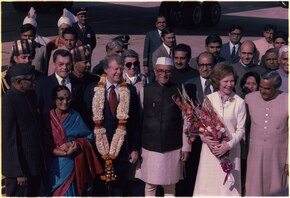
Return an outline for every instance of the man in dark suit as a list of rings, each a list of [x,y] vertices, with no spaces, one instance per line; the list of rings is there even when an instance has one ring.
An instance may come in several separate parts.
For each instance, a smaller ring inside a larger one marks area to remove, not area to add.
[[[76,103],[75,104],[75,99],[77,95],[78,90],[72,84],[69,75],[70,72],[72,67],[72,57],[70,52],[66,50],[62,49],[59,49],[54,52],[53,57],[53,62],[55,69],[55,73],[47,77],[43,78],[36,82],[36,90],[38,101],[39,108],[41,113],[44,119],[47,115],[48,117],[49,110],[53,108],[54,104],[54,101],[52,96],[52,92],[54,88],[58,85],[64,85],[68,87],[71,92],[72,98],[72,102],[71,104],[73,108]]]
[[[226,60],[232,63],[236,63],[240,60],[239,53],[238,54],[240,47],[241,43],[240,43],[243,33],[243,27],[237,24],[232,24],[229,29],[229,42],[222,45],[220,53],[220,56]]]
[[[87,44],[91,44],[90,45],[93,51],[96,46],[96,41],[95,32],[92,27],[88,24],[87,23],[87,15],[88,9],[83,7],[80,7],[75,13],[76,17],[77,15],[78,22],[72,24],[72,27],[77,31],[78,39],[79,40],[81,41],[83,45]]]
[[[104,62],[104,70],[107,76],[101,78],[99,83],[93,83],[86,89],[85,98],[87,107],[92,113],[95,126],[94,130],[96,137],[97,154],[102,156],[106,162],[105,158],[109,153],[109,151],[98,146],[104,141],[102,140],[107,139],[110,149],[115,148],[120,151],[119,154],[115,152],[109,156],[115,156],[115,159],[111,158],[114,168],[114,172],[110,171],[110,174],[116,174],[116,181],[109,183],[110,189],[108,189],[107,195],[118,196],[130,196],[129,192],[133,189],[129,189],[128,174],[130,164],[136,163],[139,154],[140,146],[139,122],[138,99],[137,93],[134,86],[123,82],[122,77],[124,64],[124,60],[120,55],[113,54],[105,57]],[[120,129],[125,130],[124,140],[118,148],[114,146],[116,138],[118,139],[121,135],[116,135]],[[104,128],[106,138],[100,137],[99,132]],[[102,183],[98,183],[97,190],[101,190],[104,185],[105,181]],[[124,104],[128,104],[127,108]],[[101,106],[104,108],[99,108]]]
[[[161,31],[165,28],[167,24],[166,19],[164,16],[158,16],[156,20],[155,25],[157,29],[150,31],[146,34],[144,43],[143,62],[143,66],[144,74],[148,76],[149,78],[150,83],[154,81],[155,78],[154,73],[154,67],[152,61],[152,55],[155,50],[162,44],[161,35]]]
[[[206,51],[211,53],[214,57],[214,65],[218,64],[217,63],[225,61],[226,60],[222,57],[220,55],[221,48],[222,44],[222,40],[219,35],[215,34],[210,34],[212,35],[208,35],[205,41],[205,45]],[[197,61],[197,57],[190,59],[189,65],[194,69],[198,69]]]
[[[40,196],[40,188],[45,169],[44,154],[42,145],[43,144],[38,111],[37,110],[36,95],[32,88],[34,78],[33,73],[34,67],[29,64],[17,64],[10,68],[8,72],[11,79],[11,88],[4,94],[2,102],[2,112],[4,116],[2,118],[2,173],[5,177],[6,193],[7,196]]]
[[[152,57],[152,61],[154,67],[156,63],[156,62],[159,57],[168,57],[173,58],[173,52],[175,45],[176,41],[175,40],[175,35],[172,29],[168,28],[166,28],[162,30],[161,34],[162,44],[153,52]]]
[[[209,79],[214,63],[214,58],[212,54],[208,52],[202,52],[197,58],[197,63],[198,67],[199,75],[188,81],[186,83],[185,87],[190,98],[195,102],[202,104],[203,100],[204,100],[204,96],[212,92],[213,88]],[[190,166],[187,165],[186,167],[188,171],[188,178],[183,185],[187,188],[185,188],[184,192],[180,192],[180,196],[188,196],[193,194],[198,167],[201,148],[202,143],[198,136],[193,143],[192,141],[192,153],[188,161]],[[205,83],[209,82],[210,84]]]

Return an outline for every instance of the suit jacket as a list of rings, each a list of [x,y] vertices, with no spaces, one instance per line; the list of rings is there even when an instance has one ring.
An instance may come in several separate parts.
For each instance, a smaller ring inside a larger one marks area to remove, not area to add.
[[[146,34],[144,44],[143,61],[143,66],[148,66],[149,68],[149,70],[153,70],[152,55],[155,50],[162,44],[162,41],[159,34],[158,29],[151,31]]]
[[[232,63],[237,63],[240,59],[239,55],[240,47],[241,43],[239,43],[239,46],[238,51],[237,49],[235,55],[232,60],[230,48],[230,44],[229,42],[224,44],[223,44],[221,48],[220,55],[221,57],[227,61],[230,61]]]
[[[158,58],[161,57],[168,57],[172,58],[168,53],[164,46],[162,45],[164,44],[161,45],[154,51],[152,55],[152,58],[153,68],[154,66],[155,65]]]
[[[129,117],[128,121],[126,125],[127,131],[128,143],[127,152],[130,151],[136,151],[140,149],[140,144],[141,144],[140,140],[139,127],[139,107],[138,98],[137,94],[136,89],[133,85],[128,84],[128,88],[130,91],[130,102]],[[106,128],[108,135],[108,136],[109,143],[113,135],[118,124],[117,119],[113,117],[109,108],[107,98],[105,102],[104,115],[104,127]],[[86,105],[87,111],[88,112],[89,112],[91,118],[92,118],[93,115],[92,110],[92,103],[94,95],[94,89],[97,85],[97,83],[91,83],[86,89],[84,96],[84,100]],[[93,120],[91,119],[91,123],[89,127],[92,131],[94,127],[94,125]]]
[[[185,87],[188,92],[188,94],[191,99],[196,98],[198,103],[202,104],[204,99],[203,90],[201,83],[200,77],[199,75],[193,78],[194,79],[189,80],[185,83]]]
[[[38,105],[40,112],[43,117],[44,118],[49,115],[49,110],[53,108],[54,108],[54,104],[55,102],[52,96],[53,89],[57,86],[59,85],[59,84],[56,78],[55,74],[50,75],[50,76],[43,78],[36,82],[35,90],[36,90],[37,97],[38,101]],[[77,88],[71,80],[71,95],[72,99],[71,104],[71,106],[73,109],[75,104],[76,106],[76,102],[75,101],[78,95],[79,95],[78,92],[81,91],[78,87]]]
[[[83,45],[88,44],[90,44],[92,51],[93,51],[96,46],[96,41],[95,32],[91,26],[87,24],[86,23],[84,32],[81,30],[77,22],[75,23],[73,23],[72,26],[77,32],[78,40],[80,40],[81,41]]]

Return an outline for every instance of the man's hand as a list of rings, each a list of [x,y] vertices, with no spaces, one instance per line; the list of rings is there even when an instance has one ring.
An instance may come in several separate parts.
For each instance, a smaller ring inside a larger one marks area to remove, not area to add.
[[[132,164],[136,163],[136,162],[138,159],[138,151],[132,151],[129,157],[129,162]]]
[[[181,161],[185,162],[185,160],[186,162],[189,156],[189,152],[185,151],[181,151]]]
[[[17,177],[17,183],[20,187],[21,186],[27,185],[27,177]]]

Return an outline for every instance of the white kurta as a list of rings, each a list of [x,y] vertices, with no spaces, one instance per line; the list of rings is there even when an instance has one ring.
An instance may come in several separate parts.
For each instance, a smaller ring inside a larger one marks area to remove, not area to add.
[[[186,135],[183,132],[182,137],[183,143],[182,148],[175,150],[162,153],[151,151],[142,148],[142,152],[141,154],[142,160],[141,167],[136,170],[135,177],[142,180],[147,183],[158,185],[169,185],[176,184],[179,180],[183,179],[183,175],[184,163],[180,160],[181,156],[181,151],[185,151],[190,152],[191,150],[191,144],[188,143]]]
[[[230,146],[230,157],[233,167],[229,177],[228,177],[227,181],[224,186],[223,184],[226,174],[221,168],[219,159],[212,154],[207,145],[203,142],[200,156],[200,160],[198,170],[194,191],[194,196],[237,196],[241,195],[241,183],[240,160],[240,141],[244,136],[245,130],[244,126],[246,118],[246,111],[245,102],[239,96],[235,94],[233,101],[226,101],[223,105],[220,94],[218,92],[214,92],[208,96],[216,112],[220,117],[223,122],[230,137],[230,141],[228,143]]]

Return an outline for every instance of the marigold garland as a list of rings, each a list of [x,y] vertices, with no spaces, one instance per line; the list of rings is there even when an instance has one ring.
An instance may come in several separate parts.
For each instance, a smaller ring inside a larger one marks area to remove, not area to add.
[[[92,104],[93,118],[95,125],[94,133],[95,135],[97,148],[102,157],[106,161],[105,174],[100,178],[105,181],[110,182],[116,180],[116,176],[114,172],[112,161],[114,159],[117,157],[120,151],[123,144],[126,133],[126,127],[125,125],[129,116],[130,92],[125,82],[121,82],[119,90],[120,101],[117,107],[117,112],[118,126],[114,134],[110,145],[109,145],[106,133],[106,129],[103,126],[104,115],[103,114],[105,99],[106,80],[106,76],[107,75],[103,74],[97,86],[94,90],[95,91]]]

